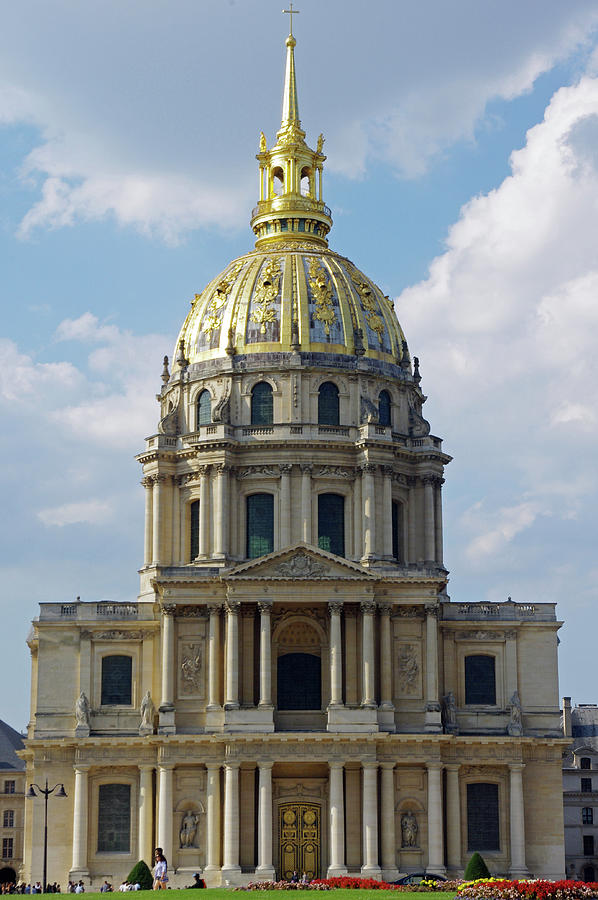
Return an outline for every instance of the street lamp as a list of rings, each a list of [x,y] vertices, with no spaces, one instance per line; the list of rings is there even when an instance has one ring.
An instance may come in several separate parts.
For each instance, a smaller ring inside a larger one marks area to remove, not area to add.
[[[44,843],[43,866],[43,878],[42,891],[47,893],[47,845],[48,823],[48,796],[57,790],[56,797],[67,798],[63,783],[56,784],[51,790],[48,786],[48,781],[46,777],[45,784],[45,789],[34,783],[30,785],[26,794],[26,798],[33,799],[39,794],[44,796],[45,803],[44,812]]]

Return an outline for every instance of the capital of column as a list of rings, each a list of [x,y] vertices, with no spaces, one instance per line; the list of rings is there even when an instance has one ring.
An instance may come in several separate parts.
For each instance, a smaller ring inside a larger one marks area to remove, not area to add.
[[[274,764],[273,761],[260,761],[262,760],[258,761],[258,768],[261,770],[265,770],[272,769]]]
[[[379,763],[378,764],[382,770],[394,770],[396,765],[395,762],[389,761],[383,761]]]
[[[196,467],[196,473],[201,477],[205,477],[209,474],[210,466],[208,465],[200,465]]]
[[[380,764],[376,761],[365,761],[361,760],[361,765],[364,770],[377,770]]]
[[[444,764],[444,768],[445,768],[447,772],[456,773],[454,772],[458,773],[461,767],[461,764],[457,763],[455,764],[452,763],[448,764]]]
[[[383,465],[381,468],[384,476],[387,477],[391,478],[393,475],[393,467],[389,465]]]
[[[427,761],[426,765],[427,770],[430,771],[436,770],[441,771],[445,768],[445,763],[438,761]]]
[[[341,769],[344,767],[344,763],[338,760],[329,760],[328,763],[330,769],[334,769],[336,770]]]
[[[150,476],[146,476],[141,479],[141,480],[140,484],[145,488],[151,488],[153,485],[153,478]]]
[[[165,616],[174,616],[176,609],[176,604],[172,603],[161,603],[160,606],[161,613]]]
[[[311,475],[313,471],[313,465],[311,464],[301,464],[300,466],[302,474],[305,475]]]
[[[225,759],[224,764],[225,769],[235,770],[240,768],[240,761],[238,760],[226,760]]]
[[[523,771],[526,767],[524,763],[510,763],[509,762],[508,767],[511,772],[519,772]]]
[[[362,475],[374,475],[376,472],[376,465],[370,463],[362,464],[360,468]]]
[[[237,600],[230,600],[228,597],[225,602],[225,608],[227,612],[232,615],[238,615],[240,611],[241,607],[241,602]]]
[[[205,766],[208,773],[212,773],[216,772],[220,770],[222,765],[219,761],[218,763],[205,763]]]
[[[154,474],[150,476],[151,481],[155,484],[162,484],[166,482],[167,476],[164,474],[157,473],[159,474]]]
[[[364,615],[374,615],[376,611],[376,605],[375,601],[371,600],[365,600],[360,602],[360,609]]]
[[[439,618],[440,612],[440,608],[439,604],[425,604],[425,610],[427,617]]]
[[[230,470],[230,466],[226,463],[218,463],[215,468],[218,476],[223,476],[227,474]]]
[[[273,601],[269,600],[261,600],[256,603],[261,615],[270,615],[272,611]]]
[[[138,768],[140,772],[151,772],[155,768],[154,765],[148,764],[138,764]]]
[[[74,769],[75,774],[87,774],[91,768],[91,764],[75,764]]]
[[[207,606],[208,612],[210,616],[219,615],[223,607],[223,603],[208,603]]]
[[[291,474],[292,468],[292,464],[279,464],[279,471],[281,475],[287,475]]]
[[[329,600],[328,603],[328,609],[331,615],[336,614],[340,615],[343,609],[344,604],[342,600]]]
[[[392,604],[388,603],[382,603],[377,606],[381,616],[389,616],[392,612],[393,608]]]
[[[162,771],[167,771],[174,770],[176,764],[172,763],[162,762],[158,762],[158,768]]]

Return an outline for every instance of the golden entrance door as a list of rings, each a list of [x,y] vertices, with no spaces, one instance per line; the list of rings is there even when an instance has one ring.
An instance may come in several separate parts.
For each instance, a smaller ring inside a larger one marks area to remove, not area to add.
[[[279,809],[280,877],[289,881],[295,870],[301,878],[304,872],[310,880],[320,877],[320,807],[314,804],[304,803],[284,803]]]

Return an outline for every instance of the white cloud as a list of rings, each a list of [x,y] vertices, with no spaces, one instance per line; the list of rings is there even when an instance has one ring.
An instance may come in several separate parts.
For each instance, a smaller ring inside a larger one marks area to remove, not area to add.
[[[112,504],[107,501],[94,499],[90,500],[69,503],[40,510],[37,514],[40,521],[46,526],[56,526],[61,527],[76,524],[105,524],[112,518],[113,512]]]
[[[526,501],[512,507],[503,507],[489,515],[484,513],[482,504],[478,503],[463,516],[470,530],[474,529],[479,533],[466,545],[465,552],[470,561],[486,565],[487,557],[501,553],[521,532],[532,526],[541,510],[536,503]]]

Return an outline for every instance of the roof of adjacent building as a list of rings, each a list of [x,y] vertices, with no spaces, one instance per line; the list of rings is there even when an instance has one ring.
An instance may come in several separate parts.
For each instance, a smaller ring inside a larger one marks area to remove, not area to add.
[[[17,756],[16,751],[24,749],[24,744],[22,736],[14,729],[4,721],[0,720],[0,770],[25,770],[25,762]]]

